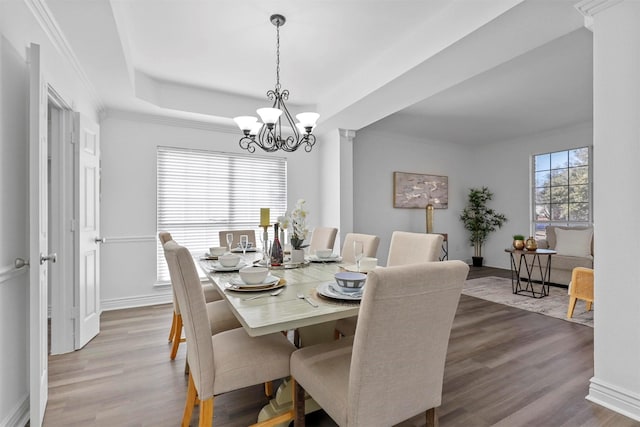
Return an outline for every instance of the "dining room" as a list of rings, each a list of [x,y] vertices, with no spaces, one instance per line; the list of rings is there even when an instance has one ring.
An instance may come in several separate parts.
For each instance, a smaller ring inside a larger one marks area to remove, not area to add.
[[[229,87],[194,86],[136,66],[139,40],[125,10],[135,3],[101,1],[76,4],[53,0],[11,0],[0,3],[0,93],[2,97],[0,145],[3,153],[0,288],[3,313],[14,320],[0,329],[7,351],[0,366],[0,425],[24,425],[30,409],[29,357],[30,316],[30,269],[35,271],[37,256],[17,269],[14,260],[29,261],[29,167],[29,72],[32,66],[24,46],[40,44],[50,95],[98,123],[101,148],[99,191],[100,232],[98,309],[101,313],[101,332],[80,351],[51,357],[51,400],[47,409],[52,425],[112,425],[151,421],[172,426],[182,411],[189,380],[183,374],[187,346],[182,345],[172,363],[166,337],[171,322],[173,293],[169,278],[160,274],[165,256],[159,241],[158,190],[160,148],[229,155],[245,159],[277,159],[285,165],[284,198],[270,222],[301,199],[306,199],[310,229],[323,226],[338,228],[334,250],[339,252],[348,233],[366,233],[380,237],[377,259],[387,260],[394,231],[425,233],[425,210],[394,207],[395,173],[402,171],[448,178],[448,206],[433,211],[433,232],[446,234],[448,258],[469,264],[472,251],[459,216],[468,189],[480,184],[492,188],[496,210],[506,213],[510,221],[486,241],[484,270],[471,270],[470,276],[509,274],[509,258],[503,253],[513,233],[531,229],[531,157],[538,153],[572,149],[592,144],[599,148],[593,197],[598,215],[598,279],[608,287],[601,292],[595,326],[589,338],[573,325],[462,297],[451,331],[440,422],[450,425],[528,424],[543,411],[546,423],[628,423],[602,407],[639,419],[639,381],[632,367],[637,357],[634,277],[615,237],[633,227],[634,196],[617,200],[610,187],[634,195],[633,178],[614,183],[618,170],[635,171],[634,154],[635,103],[605,96],[614,81],[619,93],[634,93],[634,79],[617,76],[617,70],[636,69],[624,38],[636,30],[626,20],[633,2],[607,2],[606,13],[583,2],[492,2],[480,13],[469,13],[466,2],[452,2],[453,29],[419,17],[427,4],[385,8],[383,1],[368,28],[373,42],[382,30],[404,29],[406,38],[387,49],[355,49],[354,63],[311,61],[314,75],[283,61],[283,83],[304,87],[299,76],[342,76],[328,86],[306,84],[325,96],[290,106],[296,112],[318,105],[321,118],[314,132],[318,140],[310,152],[249,153],[238,145],[243,135],[230,118],[267,104],[262,93],[272,85],[274,28],[266,17],[259,17],[269,36],[260,63],[270,64],[266,73],[254,70],[260,79],[227,71],[228,75],[253,82],[260,89],[234,97]],[[222,425],[247,425],[266,403],[262,386],[254,386],[222,399],[222,411],[215,412]],[[66,325],[73,324],[78,308],[61,304],[61,294],[55,286],[43,312],[64,313]],[[282,29],[283,59],[300,40],[286,35],[290,28],[310,27],[289,19]],[[78,224],[70,217],[56,222],[49,235],[71,238]],[[62,170],[70,175],[76,140],[69,128],[70,138]],[[416,27],[383,24],[390,13],[411,18]],[[309,425],[333,425],[329,415],[320,411],[309,416]],[[295,294],[285,292],[255,305],[285,296],[308,311],[313,307]],[[259,208],[269,207],[259,200],[251,207],[260,246]],[[353,30],[358,10],[353,6],[354,15],[340,15],[340,23]],[[140,403],[139,396],[154,389],[155,403]],[[61,210],[73,207],[72,199],[54,198]],[[212,237],[193,253],[224,243]],[[219,228],[229,226],[229,219],[207,218]],[[352,30],[341,42],[355,41],[360,34]],[[249,168],[242,181],[250,185],[255,176]],[[530,330],[528,343],[513,330]],[[67,397],[84,397],[85,410]],[[506,383],[515,376],[524,380],[509,388]],[[330,13],[315,4],[310,14]],[[111,396],[101,401],[90,397],[94,393]],[[50,270],[57,275],[65,256]],[[593,75],[594,63],[607,73]],[[118,348],[132,348],[125,359]],[[167,61],[165,71],[182,61]],[[600,19],[600,33],[590,24]],[[122,393],[123,383],[136,392]],[[129,103],[115,99],[124,92]],[[538,376],[542,364],[552,367]],[[406,425],[424,425],[417,418]],[[163,55],[147,55],[149,62]]]

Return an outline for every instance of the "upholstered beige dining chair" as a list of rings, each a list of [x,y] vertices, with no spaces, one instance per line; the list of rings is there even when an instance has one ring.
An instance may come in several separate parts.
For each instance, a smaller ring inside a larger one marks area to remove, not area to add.
[[[249,337],[242,327],[218,333],[212,336],[209,325],[208,312],[194,262],[188,250],[173,241],[169,241],[164,246],[166,257],[179,306],[181,307],[187,339],[187,357],[190,368],[186,401],[181,426],[189,426],[194,406],[199,403],[199,426],[211,426],[213,422],[214,397],[223,393],[289,376],[290,355],[296,349],[283,334],[278,333],[257,337]],[[291,412],[256,425],[266,426],[291,420]]]
[[[366,289],[361,303],[359,319],[355,336],[303,348],[294,352],[291,358],[291,375],[295,379],[294,406],[296,410],[295,427],[304,426],[304,395],[305,390],[339,426],[391,426],[425,411],[428,426],[438,422],[436,409],[441,403],[444,368],[450,332],[461,292],[469,267],[461,260],[416,264],[376,269],[368,274]]]
[[[343,263],[350,263],[352,264],[356,262],[354,252],[353,241],[363,241],[363,257],[375,257],[376,255],[379,244],[379,237],[374,235],[355,233],[346,233],[344,240],[341,255],[343,259]]]
[[[248,242],[251,243],[252,247],[256,249],[256,239],[255,230],[249,229],[245,230],[227,230],[219,232],[219,236],[220,246],[227,247],[226,236],[227,233],[233,233],[233,239],[231,249],[239,247],[241,235],[248,235]]]
[[[387,263],[387,266],[392,266],[413,264],[426,262],[439,261],[439,256],[442,248],[443,236],[439,234],[434,234],[416,233],[400,231],[394,231],[391,239]],[[341,319],[336,322],[336,338],[343,336],[349,336],[355,334],[357,320],[357,316],[355,317]]]
[[[399,231],[394,231],[391,238],[387,262],[387,266],[404,265],[426,262],[439,261],[439,257],[441,253],[444,237],[439,234],[432,234],[418,233]]]
[[[570,297],[567,314],[567,318],[572,318],[575,307],[578,299],[586,301],[586,310],[590,312],[594,299],[594,269],[583,267],[575,267],[572,271],[572,276],[568,291]]]
[[[309,246],[309,254],[314,255],[317,249],[333,249],[335,244],[335,240],[337,233],[338,229],[330,227],[316,227],[313,231],[310,239]]]
[[[241,325],[223,300],[217,289],[211,284],[205,284],[201,286],[207,305],[211,330],[214,333],[234,328],[240,327]],[[173,314],[171,327],[169,335],[169,341],[172,345],[170,356],[171,361],[176,358],[180,343],[185,342],[185,338],[182,337],[183,323],[182,317],[179,305],[176,298],[175,290],[172,284],[173,306]],[[159,232],[159,239],[163,246],[168,242],[174,240],[169,232]]]

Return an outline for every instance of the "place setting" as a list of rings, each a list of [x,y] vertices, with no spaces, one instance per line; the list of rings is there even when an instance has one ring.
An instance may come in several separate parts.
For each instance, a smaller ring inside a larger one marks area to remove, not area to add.
[[[363,273],[365,274],[377,268],[377,264],[378,260],[377,258],[369,257],[363,257],[359,260],[357,260],[356,264],[350,264],[342,265],[341,268],[346,271],[349,272]]]
[[[324,282],[316,287],[316,291],[320,296],[334,300],[347,301],[353,301],[357,302],[361,301],[365,288],[366,280],[367,276],[363,273],[351,272],[341,272],[334,274],[335,281]]]
[[[226,291],[227,290],[242,292],[257,292],[274,290],[285,286],[286,282],[285,280],[272,275],[269,273],[269,269],[265,267],[249,266],[239,270],[239,276],[231,278],[225,286]]]
[[[322,263],[341,262],[342,258],[339,254],[334,254],[332,249],[316,249],[315,254],[309,255],[307,259],[311,262],[316,263]]]
[[[217,272],[230,272],[237,271],[248,266],[247,262],[239,255],[230,253],[217,256],[215,260],[205,259],[203,263],[205,268],[206,268],[210,271]]]

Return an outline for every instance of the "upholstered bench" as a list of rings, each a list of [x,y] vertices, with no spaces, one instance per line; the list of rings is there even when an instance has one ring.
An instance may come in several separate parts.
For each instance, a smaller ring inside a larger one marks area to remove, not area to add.
[[[546,229],[546,239],[537,240],[538,248],[555,250],[558,254],[551,257],[551,269],[550,282],[556,284],[568,286],[571,280],[572,272],[575,267],[580,267],[593,268],[593,227],[576,227],[548,226]],[[540,271],[532,271],[532,280],[540,280]],[[541,257],[541,262],[543,269],[546,267],[547,257]]]

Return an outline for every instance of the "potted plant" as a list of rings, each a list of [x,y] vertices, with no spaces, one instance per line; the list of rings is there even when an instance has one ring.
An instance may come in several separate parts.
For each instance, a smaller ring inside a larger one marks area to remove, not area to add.
[[[518,250],[522,250],[525,246],[525,235],[515,234],[513,237],[513,247]]]
[[[488,202],[492,199],[493,195],[486,186],[481,188],[471,188],[469,192],[467,204],[460,216],[460,220],[463,222],[465,229],[469,231],[469,240],[472,246],[474,246],[473,266],[482,266],[483,262],[482,251],[482,246],[487,239],[490,233],[501,227],[507,220],[506,216],[498,213],[487,206]]]

